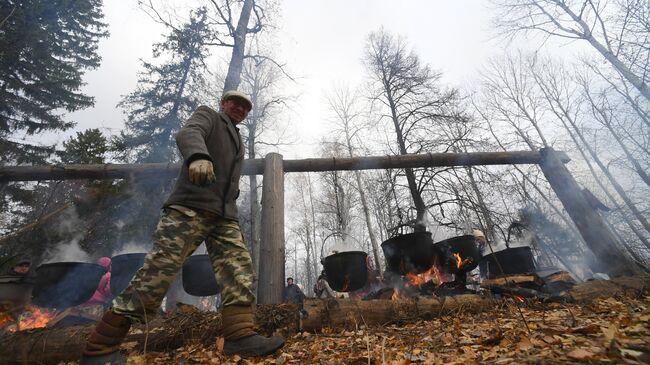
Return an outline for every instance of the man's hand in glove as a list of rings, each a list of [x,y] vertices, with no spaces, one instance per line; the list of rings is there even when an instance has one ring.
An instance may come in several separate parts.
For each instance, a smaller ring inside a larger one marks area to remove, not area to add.
[[[216,178],[214,174],[212,162],[208,160],[204,159],[199,159],[190,163],[189,168],[189,179],[193,184],[200,185],[205,185],[210,184],[216,182]]]

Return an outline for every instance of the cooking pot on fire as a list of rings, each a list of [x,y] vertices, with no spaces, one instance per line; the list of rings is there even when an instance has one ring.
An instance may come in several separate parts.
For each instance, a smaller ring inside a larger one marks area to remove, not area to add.
[[[209,296],[218,294],[220,291],[215,275],[211,260],[207,254],[189,256],[183,266],[182,276],[183,288],[189,294],[195,296]]]
[[[125,290],[137,271],[143,266],[145,255],[145,253],[130,253],[128,254],[124,254],[113,256],[111,259],[111,278],[110,285],[111,293],[116,296]]]
[[[417,232],[408,234],[399,235],[384,241],[381,245],[386,260],[387,270],[402,275],[409,273],[413,273],[417,274],[422,273],[430,269],[434,262],[434,250],[432,238],[430,232]]]
[[[106,269],[102,266],[94,263],[72,262],[57,262],[40,265],[36,270],[36,276],[34,289],[32,303],[38,306],[43,307],[63,309],[79,305],[89,300],[96,290],[102,276],[106,273]]]
[[[483,262],[481,266],[485,268],[485,273],[482,272],[482,275],[488,278],[493,278],[506,275],[523,274],[532,273],[536,271],[536,264],[535,264],[531,248],[526,246],[520,247],[509,248],[489,254],[483,257]]]
[[[433,245],[436,251],[436,266],[448,273],[453,274],[462,274],[470,271],[478,266],[481,257],[474,235],[464,235],[451,238],[438,242]]]
[[[8,275],[6,276],[0,276],[0,304],[7,304],[11,307],[20,307],[26,304],[28,304],[32,295],[34,284],[35,283],[28,278]]]
[[[358,290],[365,286],[368,278],[367,257],[367,253],[360,251],[347,251],[338,253],[325,257],[320,261],[323,265],[328,283],[333,290],[340,292],[348,292]]]

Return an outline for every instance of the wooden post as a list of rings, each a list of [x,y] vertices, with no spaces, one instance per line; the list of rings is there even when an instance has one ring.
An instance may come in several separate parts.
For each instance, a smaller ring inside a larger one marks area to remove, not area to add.
[[[583,194],[581,189],[569,171],[552,148],[544,148],[539,152],[543,155],[540,166],[544,174],[584,239],[586,243],[609,274],[613,276],[617,276],[641,273],[637,267],[624,253],[620,251],[615,237],[607,227],[601,216],[590,206]]]
[[[258,274],[258,304],[273,304],[282,302],[282,294],[284,286],[285,266],[284,206],[284,176],[282,155],[275,153],[270,153],[265,156],[264,162],[262,205],[259,276]]]

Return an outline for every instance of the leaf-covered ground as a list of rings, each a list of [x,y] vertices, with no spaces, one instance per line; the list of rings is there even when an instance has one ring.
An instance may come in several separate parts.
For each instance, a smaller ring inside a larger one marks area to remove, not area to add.
[[[246,359],[224,356],[219,352],[219,339],[212,346],[190,345],[169,353],[131,354],[129,364],[390,364],[552,364],[581,363],[604,364],[650,364],[650,295],[639,298],[610,298],[597,300],[587,305],[518,303],[506,299],[500,307],[478,314],[462,314],[413,323],[366,328],[361,325],[356,330],[348,331],[327,330],[317,334],[301,333],[288,336],[285,347],[276,354],[264,358]]]

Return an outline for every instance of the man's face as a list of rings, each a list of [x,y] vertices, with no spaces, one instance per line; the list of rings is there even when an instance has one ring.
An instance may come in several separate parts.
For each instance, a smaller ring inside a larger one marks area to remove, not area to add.
[[[287,282],[287,286],[292,285],[293,284],[293,280],[292,279],[288,279]]]
[[[14,271],[21,274],[24,274],[28,272],[30,268],[30,265],[28,264],[22,264],[14,267]]]
[[[221,107],[222,111],[229,117],[234,124],[237,124],[243,121],[247,116],[249,112],[248,105],[246,102],[239,98],[231,98],[227,100],[221,102]]]

